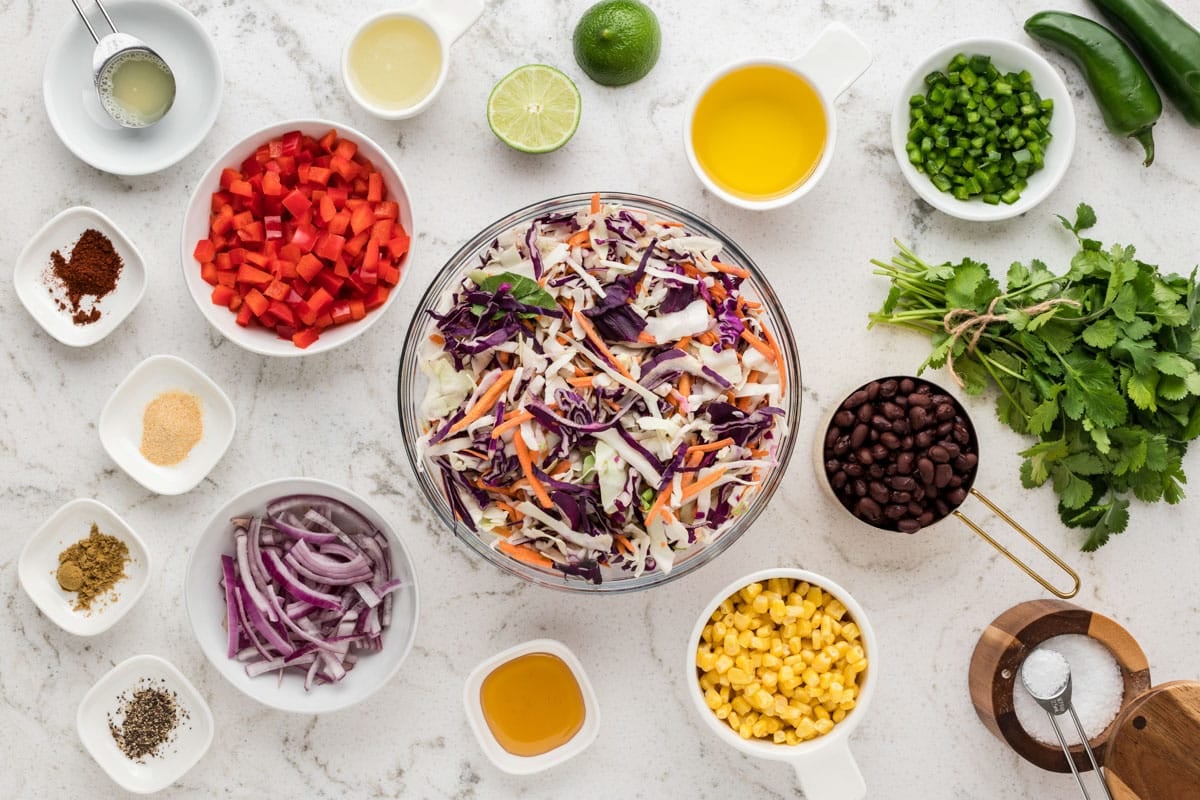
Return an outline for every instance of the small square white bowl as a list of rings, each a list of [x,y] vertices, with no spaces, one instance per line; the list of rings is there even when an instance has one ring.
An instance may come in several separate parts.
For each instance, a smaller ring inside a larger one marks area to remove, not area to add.
[[[137,248],[109,217],[94,209],[82,205],[63,210],[48,222],[32,237],[18,257],[13,274],[16,292],[23,305],[48,334],[63,344],[76,347],[93,345],[108,335],[131,313],[143,297],[148,282],[144,260]],[[51,265],[51,253],[57,249],[66,259],[84,231],[90,228],[99,231],[111,241],[123,264],[115,289],[95,303],[101,314],[95,322],[82,325],[73,322],[70,309],[60,309],[55,296],[62,296],[62,291],[51,292],[56,282],[46,277]]]
[[[19,581],[30,598],[47,617],[69,633],[82,636],[96,635],[110,628],[136,604],[148,585],[151,567],[150,555],[143,541],[125,521],[106,505],[88,498],[78,498],[59,508],[29,539],[20,554],[18,568]],[[101,532],[119,538],[127,545],[130,558],[125,567],[126,577],[114,585],[114,593],[95,599],[89,611],[77,611],[73,608],[77,595],[60,588],[56,576],[59,554],[74,543],[88,537],[93,521]]]
[[[509,774],[524,775],[539,772],[562,763],[584,751],[597,737],[600,723],[598,705],[594,691],[579,660],[564,643],[551,639],[537,639],[517,645],[495,655],[478,665],[467,677],[464,692],[464,702],[469,723],[483,751],[496,767]],[[583,725],[570,740],[556,748],[536,756],[518,756],[504,749],[492,733],[484,716],[481,700],[481,691],[484,680],[499,666],[518,657],[533,653],[546,653],[559,657],[569,668],[579,684],[585,708]]]
[[[165,495],[182,494],[194,488],[222,458],[233,438],[235,427],[235,410],[228,397],[209,377],[185,360],[169,355],[156,355],[146,359],[133,369],[115,390],[100,414],[99,433],[103,447],[113,460],[136,481],[149,490]],[[190,393],[199,399],[202,415],[203,435],[181,463],[169,466],[159,466],[148,460],[140,451],[144,410],[157,395],[173,390]]]
[[[177,781],[203,757],[212,742],[215,725],[209,706],[196,689],[176,667],[164,659],[153,655],[137,655],[119,664],[98,680],[81,701],[77,714],[77,731],[86,750],[114,781],[127,791],[144,794],[156,792]],[[142,764],[126,756],[119,748],[109,728],[109,716],[117,720],[122,703],[122,695],[130,695],[143,685],[142,680],[148,680],[152,686],[172,692],[182,713],[173,738],[161,747],[159,755],[143,757]]]

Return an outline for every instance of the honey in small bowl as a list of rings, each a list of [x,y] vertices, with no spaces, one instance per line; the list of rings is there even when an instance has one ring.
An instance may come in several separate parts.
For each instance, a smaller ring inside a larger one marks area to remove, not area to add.
[[[544,652],[531,652],[504,662],[491,671],[483,680],[479,695],[484,719],[492,735],[504,750],[516,756],[527,757],[542,755],[566,744],[582,729],[586,716],[586,706],[579,682],[568,664],[556,655]]]

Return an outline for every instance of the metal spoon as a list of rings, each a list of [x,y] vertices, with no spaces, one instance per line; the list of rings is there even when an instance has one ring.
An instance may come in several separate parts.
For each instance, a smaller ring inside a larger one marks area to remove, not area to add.
[[[71,1],[96,44],[92,63],[94,83],[102,105],[107,113],[119,124],[128,128],[141,128],[157,123],[167,112],[175,100],[176,84],[173,72],[159,54],[138,38],[118,31],[100,0],[94,0],[112,32],[102,38],[98,36],[77,0]],[[148,115],[123,107],[113,95],[113,74],[120,64],[131,59],[149,62],[160,70],[168,83],[166,102]]]
[[[1032,659],[1028,657],[1022,665],[1022,682],[1029,693],[1047,713],[1071,771],[1075,778],[1085,799],[1091,800],[1057,720],[1057,716],[1069,713],[1093,769],[1099,779],[1107,800],[1113,800],[1104,775],[1098,765],[1088,739],[1071,702],[1071,676],[1069,662],[1057,651],[1044,649],[1041,651],[1061,661],[1061,685],[1048,693],[1045,686],[1036,686],[1037,681],[1032,679],[1028,668]]]

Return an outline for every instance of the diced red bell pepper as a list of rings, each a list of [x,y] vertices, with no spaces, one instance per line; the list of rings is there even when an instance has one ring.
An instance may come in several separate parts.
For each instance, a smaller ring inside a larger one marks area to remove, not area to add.
[[[212,241],[208,239],[200,239],[197,243],[194,249],[193,256],[200,263],[211,262],[215,259],[216,253],[216,248]]]
[[[230,306],[233,299],[239,297],[238,293],[231,287],[220,285],[216,285],[212,291],[211,298],[213,304],[228,307]]]
[[[277,172],[269,170],[263,173],[261,188],[264,195],[275,197],[282,195],[282,183]]]
[[[367,199],[369,202],[376,203],[382,201],[383,197],[383,182],[381,174],[377,172],[371,172],[368,177],[368,184]]]
[[[294,189],[284,197],[282,202],[285,209],[289,211],[293,217],[298,217],[305,213],[311,206],[311,200],[299,189]]]
[[[299,348],[306,349],[319,338],[319,331],[314,328],[303,328],[295,332],[291,338],[294,345]]]
[[[332,262],[337,260],[340,256],[346,241],[345,237],[340,235],[328,233],[322,235],[318,240],[313,252],[319,257]]]
[[[298,276],[307,282],[311,282],[319,272],[324,269],[324,265],[318,257],[310,253],[306,253],[296,264],[296,271]],[[294,282],[292,287],[295,288]]]

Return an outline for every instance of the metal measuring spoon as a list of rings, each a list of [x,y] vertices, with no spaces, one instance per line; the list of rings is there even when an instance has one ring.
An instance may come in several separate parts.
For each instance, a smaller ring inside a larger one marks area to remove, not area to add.
[[[103,108],[118,124],[128,128],[140,128],[152,125],[163,118],[174,102],[176,90],[175,78],[170,68],[160,55],[141,40],[131,35],[118,32],[100,0],[94,0],[112,32],[100,39],[77,1],[71,1],[96,45],[92,63],[94,83]],[[167,84],[164,88],[164,101],[146,113],[125,107],[114,96],[114,76],[118,68],[130,61],[146,61],[159,71]]]
[[[1069,713],[1094,771],[1100,780],[1101,785],[1108,800],[1113,800],[1104,775],[1097,763],[1088,739],[1071,702],[1071,675],[1069,662],[1061,653],[1042,647],[1029,655],[1022,664],[1021,671],[1022,682],[1028,692],[1047,713],[1071,771],[1077,781],[1085,799],[1091,799],[1057,721],[1057,716]],[[1032,674],[1035,667],[1040,667],[1048,671],[1046,675],[1036,676]]]

